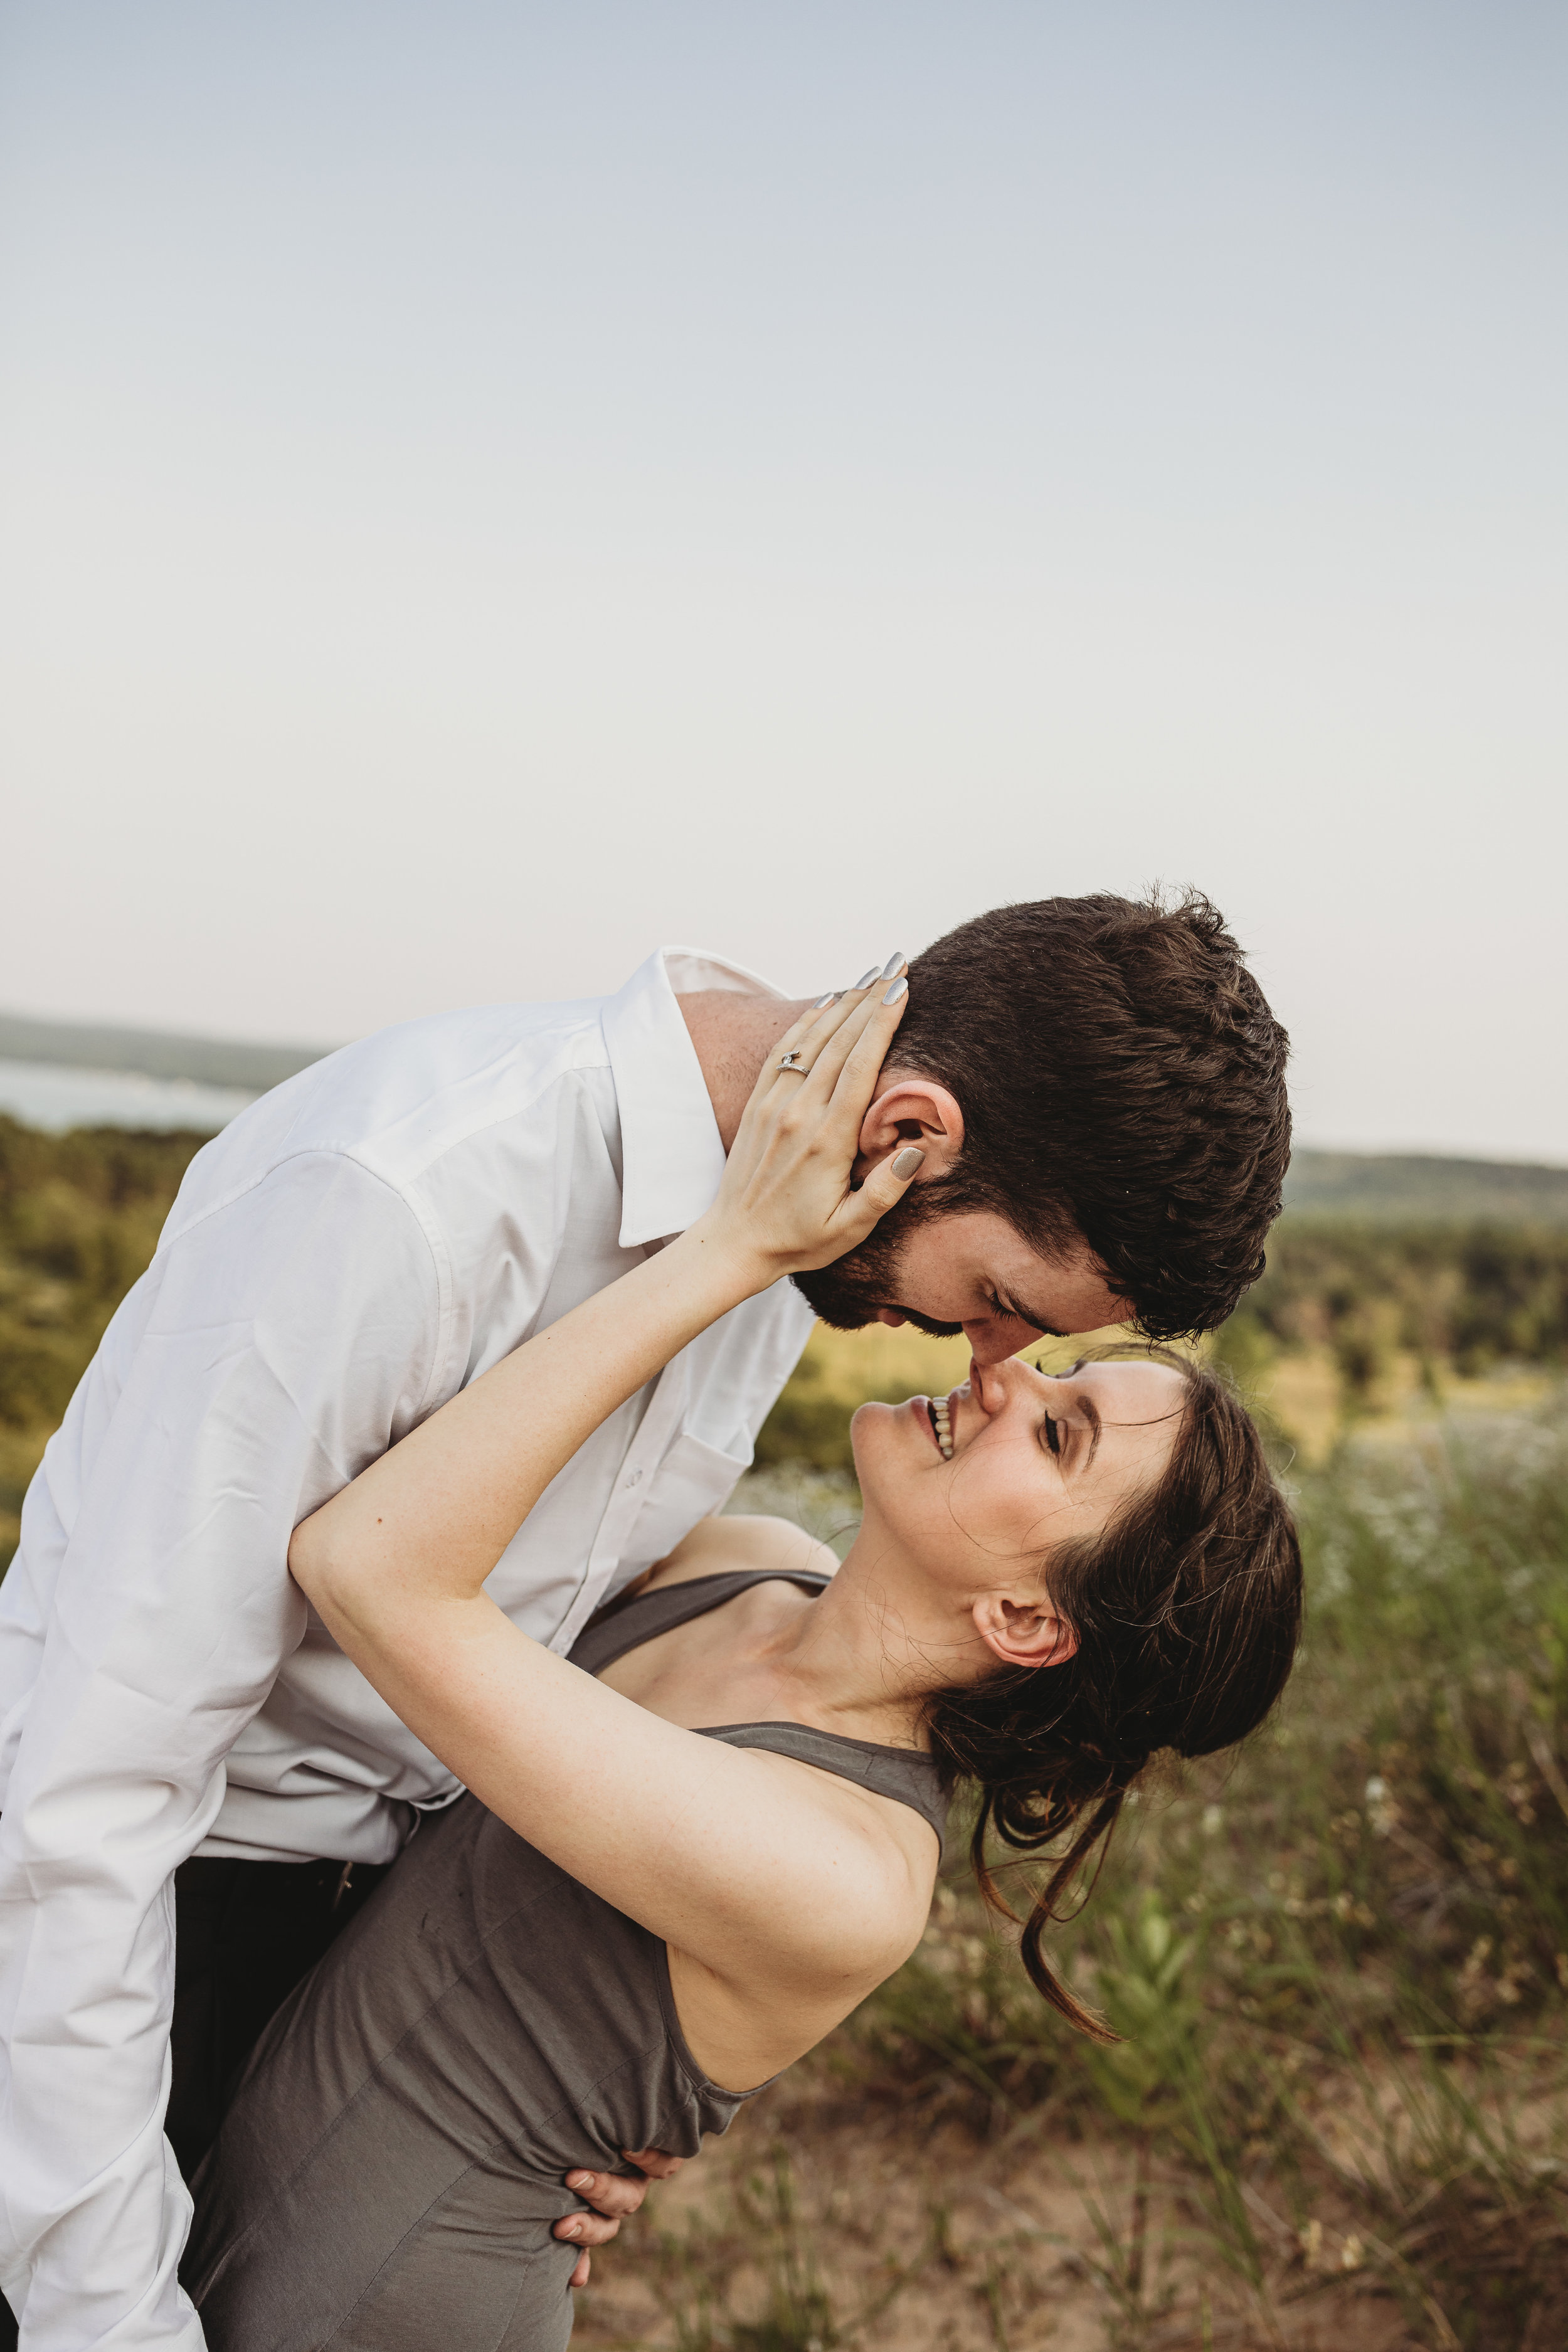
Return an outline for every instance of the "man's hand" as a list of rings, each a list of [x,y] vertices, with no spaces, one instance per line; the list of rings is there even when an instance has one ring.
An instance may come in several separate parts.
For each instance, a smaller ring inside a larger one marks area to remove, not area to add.
[[[650,2179],[668,2179],[679,2171],[685,2159],[670,2157],[656,2149],[621,2151],[627,2162],[637,2168],[641,2178],[578,2169],[565,2176],[566,2185],[594,2210],[589,2213],[567,2216],[553,2226],[553,2236],[584,2248],[569,2283],[574,2289],[588,2284],[591,2263],[589,2248],[606,2242],[617,2234],[622,2219],[641,2208]]]

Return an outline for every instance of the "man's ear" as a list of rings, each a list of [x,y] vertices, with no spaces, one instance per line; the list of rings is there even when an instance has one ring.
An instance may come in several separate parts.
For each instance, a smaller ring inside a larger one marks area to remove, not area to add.
[[[981,1639],[1003,1664],[1017,1667],[1042,1667],[1065,1664],[1078,1650],[1078,1638],[1073,1627],[1053,1612],[1047,1600],[1016,1602],[1005,1594],[987,1594],[974,1601],[972,1615]]]
[[[868,1109],[860,1132],[858,1172],[902,1145],[919,1143],[927,1154],[917,1182],[950,1173],[964,1140],[963,1114],[954,1097],[936,1081],[907,1073],[885,1070],[879,1082],[882,1089]]]

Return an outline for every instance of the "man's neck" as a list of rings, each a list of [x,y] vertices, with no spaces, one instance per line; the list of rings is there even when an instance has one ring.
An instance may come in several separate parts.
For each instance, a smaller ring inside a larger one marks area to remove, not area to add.
[[[692,1039],[726,1154],[731,1148],[740,1120],[765,1059],[788,1027],[807,1009],[808,1000],[793,1001],[722,990],[677,993],[677,1000]]]

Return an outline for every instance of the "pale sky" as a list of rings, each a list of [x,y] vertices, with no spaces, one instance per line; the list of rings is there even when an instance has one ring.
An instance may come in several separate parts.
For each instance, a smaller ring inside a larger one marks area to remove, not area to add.
[[[604,992],[662,940],[713,945],[801,992],[845,982],[993,902],[1195,881],[1226,909],[1299,1047],[1294,1092],[1303,1140],[1568,1159],[1563,922],[1568,16],[1520,0],[927,3],[368,0],[10,0],[0,15],[0,713],[5,761],[0,1005],[265,1038],[334,1040],[463,1002]]]

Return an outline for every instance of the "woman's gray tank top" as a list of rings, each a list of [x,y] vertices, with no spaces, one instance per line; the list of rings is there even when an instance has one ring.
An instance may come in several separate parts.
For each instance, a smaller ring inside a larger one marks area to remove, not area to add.
[[[468,1796],[425,1824],[381,1887],[267,2028],[195,2183],[196,2214],[181,2274],[217,2352],[552,2352],[570,2336],[572,2246],[551,2238],[551,2224],[584,2204],[563,2183],[567,2169],[622,2170],[626,2147],[691,2156],[756,2093],[715,2085],[696,2063],[679,2030],[663,1941],[581,1885]],[[930,1759],[787,1722],[711,1727],[702,1736],[794,1757],[911,1807],[942,1839],[946,1807]],[[820,1591],[826,1576],[752,1571],[709,1576],[612,1603],[582,1633],[571,1659],[589,1673],[758,1583],[783,1580]],[[615,1804],[584,1757],[583,1802]]]

